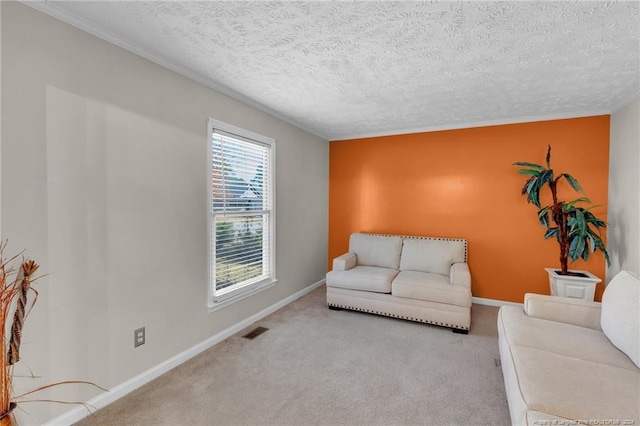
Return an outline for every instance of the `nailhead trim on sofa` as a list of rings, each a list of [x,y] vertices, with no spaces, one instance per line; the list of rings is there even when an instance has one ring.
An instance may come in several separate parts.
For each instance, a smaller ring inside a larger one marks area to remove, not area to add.
[[[334,304],[329,303],[328,306],[351,310],[391,317],[408,320],[416,322],[431,324],[440,326],[462,330],[469,330],[469,328],[440,322],[432,321],[398,315],[366,309],[344,305]],[[382,235],[380,234],[369,234],[372,235]]]

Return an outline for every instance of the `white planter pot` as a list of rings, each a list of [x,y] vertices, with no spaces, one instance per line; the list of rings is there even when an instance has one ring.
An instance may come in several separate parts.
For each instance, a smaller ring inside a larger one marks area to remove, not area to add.
[[[575,270],[569,270],[569,272],[580,273],[586,275],[585,277],[566,275],[559,275],[560,268],[545,268],[549,276],[550,290],[551,296],[557,296],[575,298],[591,301],[594,301],[595,290],[596,284],[602,281],[601,279],[587,271]]]

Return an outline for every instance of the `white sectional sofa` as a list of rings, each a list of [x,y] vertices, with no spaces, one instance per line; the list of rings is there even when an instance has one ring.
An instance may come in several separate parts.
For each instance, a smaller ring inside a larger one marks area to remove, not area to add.
[[[498,317],[499,349],[511,419],[513,425],[640,425],[640,282],[637,276],[624,271],[614,277],[605,290],[601,303],[560,297],[525,294],[524,308],[509,306],[501,307]]]
[[[332,309],[349,309],[437,325],[451,328],[456,332],[467,334],[470,326],[471,292],[471,279],[467,261],[467,241],[462,239],[366,234],[355,233],[350,236],[349,252],[334,259],[332,271],[328,272],[326,278],[328,307]]]

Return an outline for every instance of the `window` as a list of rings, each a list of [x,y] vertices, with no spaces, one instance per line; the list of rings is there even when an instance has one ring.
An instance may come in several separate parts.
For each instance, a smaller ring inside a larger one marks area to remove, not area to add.
[[[210,238],[209,275],[210,279],[209,306],[215,307],[235,299],[252,294],[275,283],[274,258],[274,215],[273,208],[274,156],[275,140],[211,119],[209,123],[209,222]]]

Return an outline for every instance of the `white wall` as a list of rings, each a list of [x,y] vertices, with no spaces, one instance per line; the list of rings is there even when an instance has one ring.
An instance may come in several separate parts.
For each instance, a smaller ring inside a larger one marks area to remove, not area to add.
[[[611,257],[612,265],[607,271],[607,280],[611,279],[619,270],[628,270],[640,274],[640,97],[615,113],[611,114],[610,136],[610,153],[608,209],[608,219],[609,225],[607,241],[607,247]]]
[[[28,367],[42,379],[18,380],[18,390],[66,379],[84,379],[111,388],[324,278],[327,262],[328,142],[21,4],[2,1],[2,156],[1,161],[2,237],[9,239],[11,252],[25,248],[49,275],[39,281],[39,302],[26,323],[21,369]],[[206,197],[207,119],[211,117],[273,138],[277,141],[276,188],[277,270],[279,282],[272,288],[214,313],[207,312],[207,237]],[[39,424],[58,415],[70,407],[38,404],[25,406],[30,414],[18,413],[21,424]],[[81,399],[87,400],[99,391],[72,385],[68,390],[57,389],[42,397]],[[148,339],[144,346],[133,348],[133,330],[145,325]]]

